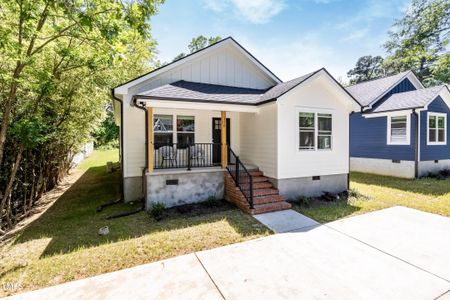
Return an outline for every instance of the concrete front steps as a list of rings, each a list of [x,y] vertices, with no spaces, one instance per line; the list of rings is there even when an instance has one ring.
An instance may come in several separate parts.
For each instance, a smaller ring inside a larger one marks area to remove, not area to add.
[[[278,194],[279,192],[262,172],[257,170],[256,170],[250,172],[253,179],[253,208],[252,210],[244,195],[236,184],[232,177],[228,172],[225,176],[225,189],[224,198],[237,206],[242,210],[250,214],[260,214],[270,212],[285,210],[291,208],[291,204],[285,201],[284,197]],[[249,180],[246,176],[240,178],[242,190],[248,191],[250,187]]]

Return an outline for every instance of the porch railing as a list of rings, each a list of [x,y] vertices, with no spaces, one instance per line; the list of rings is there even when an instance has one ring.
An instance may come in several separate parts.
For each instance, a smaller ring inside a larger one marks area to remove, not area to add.
[[[154,143],[153,160],[155,169],[186,168],[187,170],[191,170],[191,168],[208,167],[213,167],[220,166],[220,150],[221,146],[220,143],[195,143],[191,144],[169,143]]]
[[[253,203],[253,177],[239,158],[229,146],[228,148],[228,154],[229,162],[227,166],[227,170],[228,170],[236,185],[240,190],[246,199],[249,205],[252,210],[254,208]]]

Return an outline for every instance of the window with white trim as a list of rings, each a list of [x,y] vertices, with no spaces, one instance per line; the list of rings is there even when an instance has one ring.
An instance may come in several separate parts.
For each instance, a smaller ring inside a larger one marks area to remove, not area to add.
[[[177,118],[177,140],[178,148],[183,149],[181,148],[186,148],[189,144],[193,144],[195,141],[195,123],[194,116],[182,116],[178,115]]]
[[[323,113],[307,112],[299,112],[299,150],[330,150],[332,147],[332,114]]]
[[[392,115],[387,115],[387,145],[410,145],[410,114],[405,115],[397,114]]]
[[[173,119],[172,115],[154,115],[154,122],[153,126],[154,136],[154,143],[155,149],[157,149],[164,145],[173,144]]]
[[[447,127],[447,115],[444,113],[428,113],[428,138],[427,145],[446,145]]]

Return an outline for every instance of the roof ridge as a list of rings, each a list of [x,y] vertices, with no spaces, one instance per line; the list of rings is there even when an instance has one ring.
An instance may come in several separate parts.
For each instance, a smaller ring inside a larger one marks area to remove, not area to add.
[[[397,76],[404,73],[403,77],[413,71],[409,70],[407,71],[399,72],[399,73],[387,76],[375,78],[369,79],[368,80],[353,84],[346,87],[347,88],[353,87],[359,85],[372,82],[379,80],[387,79],[392,77]]]

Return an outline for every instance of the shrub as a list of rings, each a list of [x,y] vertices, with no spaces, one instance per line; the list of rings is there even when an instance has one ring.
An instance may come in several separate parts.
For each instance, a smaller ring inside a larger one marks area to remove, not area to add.
[[[218,206],[220,202],[219,199],[217,199],[215,195],[210,195],[205,202],[206,206],[210,207],[214,207]]]
[[[156,202],[158,203],[153,204],[150,213],[153,218],[158,221],[162,219],[165,211],[166,209],[165,204],[160,202]]]
[[[298,197],[296,202],[300,205],[305,206],[309,206],[311,202],[312,198],[310,197],[302,196],[300,196]]]

